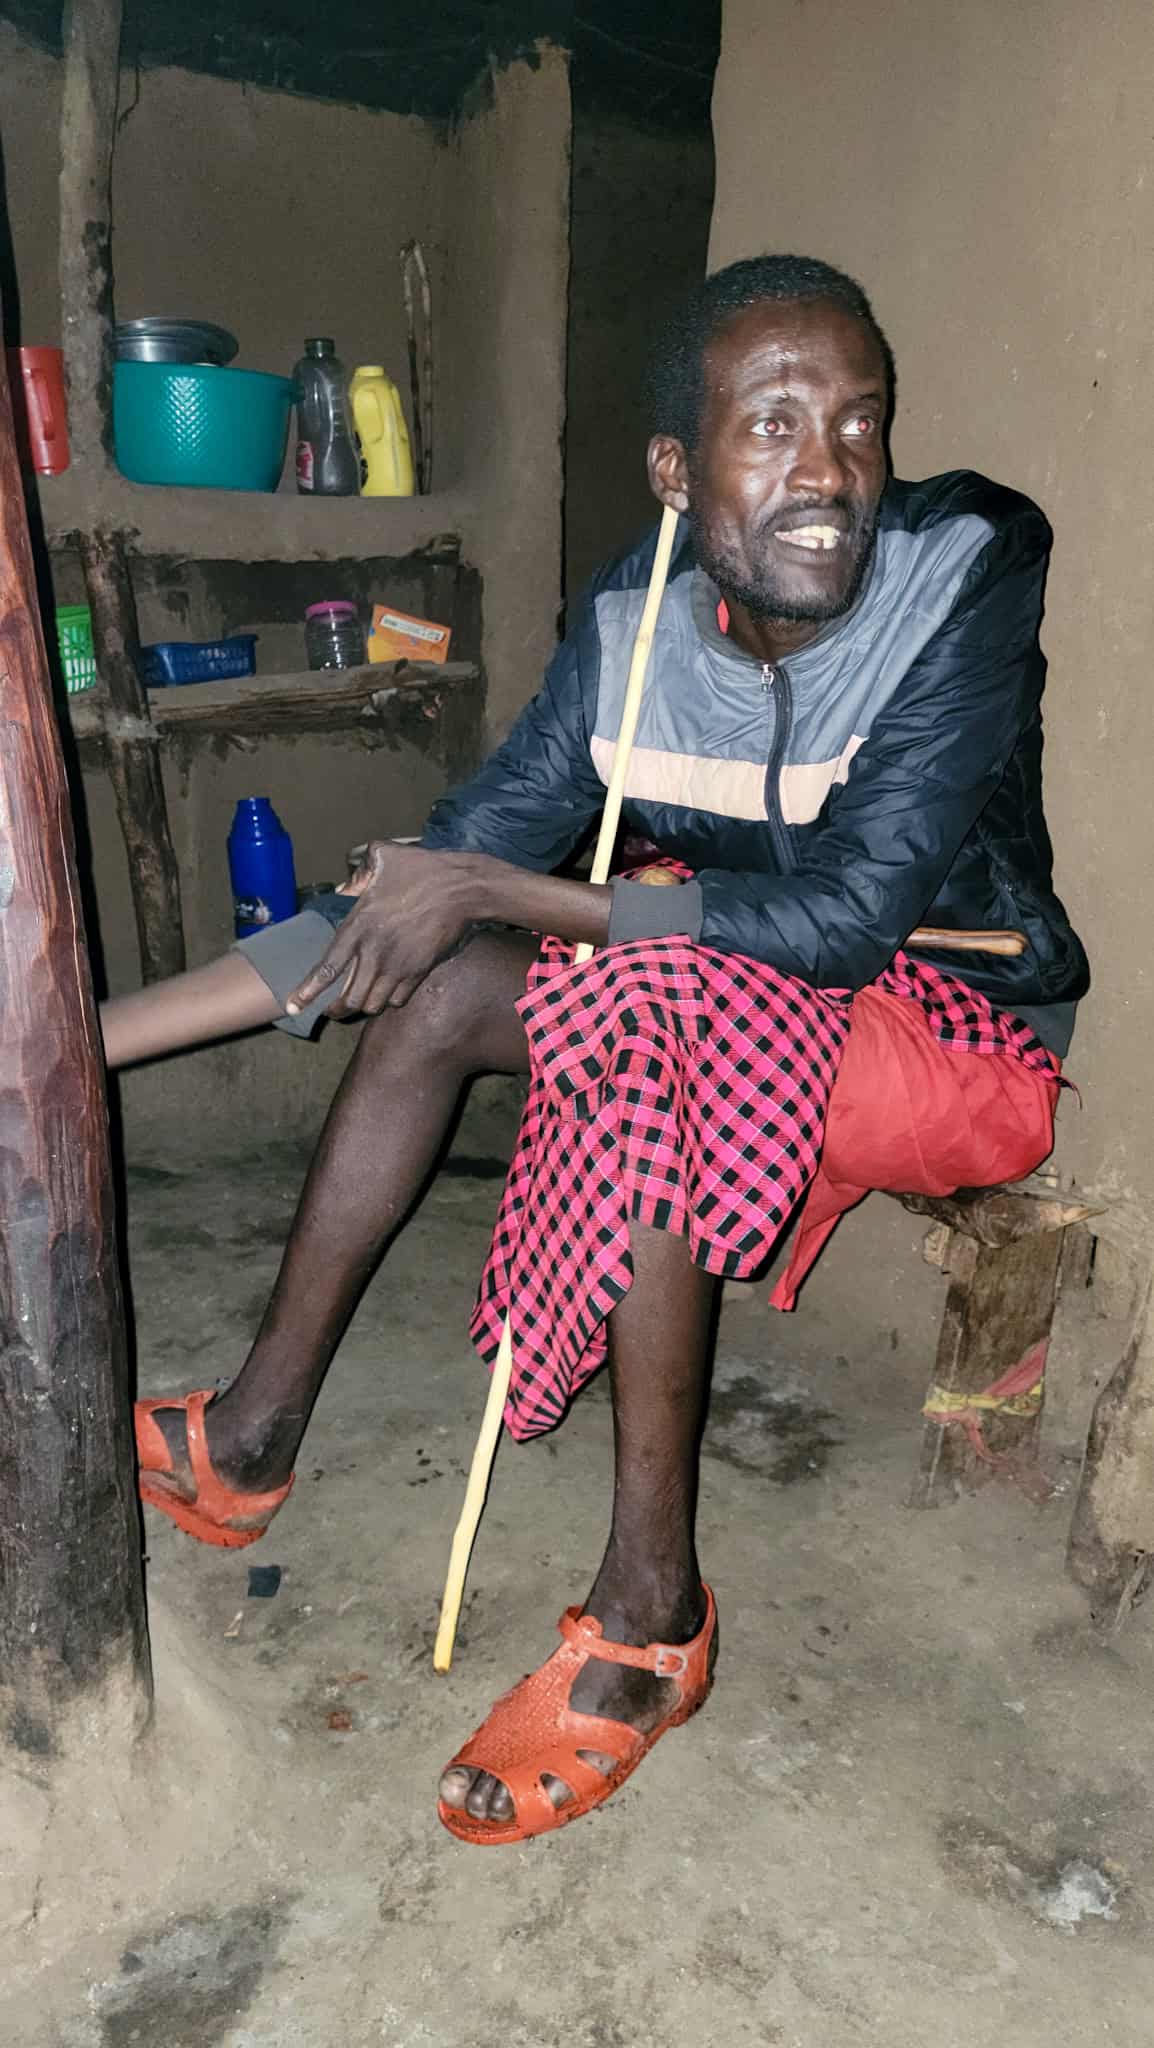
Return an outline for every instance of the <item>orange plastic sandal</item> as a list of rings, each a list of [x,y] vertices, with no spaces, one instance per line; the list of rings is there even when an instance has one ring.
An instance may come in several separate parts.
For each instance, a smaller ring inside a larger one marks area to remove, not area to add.
[[[448,1768],[462,1766],[490,1773],[505,1785],[514,1803],[514,1819],[506,1822],[481,1821],[439,1799],[438,1812],[443,1825],[460,1840],[480,1845],[514,1844],[560,1828],[606,1802],[669,1729],[683,1724],[704,1704],[711,1686],[710,1651],[716,1628],[716,1609],[711,1590],[705,1586],[706,1614],[700,1633],[688,1644],[635,1647],[604,1640],[600,1622],[569,1607],[558,1624],[564,1642],[545,1664],[500,1699]],[[678,1701],[654,1729],[644,1735],[621,1721],[578,1713],[567,1705],[574,1682],[590,1658],[644,1670],[677,1683]],[[547,1774],[565,1782],[573,1796],[557,1808],[541,1780]],[[615,1758],[612,1769],[605,1773],[579,1755],[583,1749]]]
[[[271,1492],[247,1494],[235,1491],[222,1481],[211,1464],[204,1431],[204,1410],[214,1396],[212,1390],[201,1390],[181,1398],[168,1396],[134,1403],[134,1420],[139,1469],[140,1498],[169,1517],[179,1528],[203,1542],[221,1547],[236,1548],[248,1546],[265,1534],[268,1525],[291,1491],[295,1474],[283,1486]],[[194,1500],[184,1499],[175,1489],[175,1476],[168,1444],[154,1416],[158,1409],[184,1410],[189,1460],[197,1491]],[[240,1517],[254,1526],[235,1526]]]

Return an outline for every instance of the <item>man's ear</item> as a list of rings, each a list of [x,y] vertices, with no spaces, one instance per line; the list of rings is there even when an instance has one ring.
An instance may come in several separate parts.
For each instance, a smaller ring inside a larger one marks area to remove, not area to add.
[[[658,435],[649,442],[647,458],[648,473],[651,490],[660,503],[683,514],[688,511],[688,459],[682,443],[674,437]]]

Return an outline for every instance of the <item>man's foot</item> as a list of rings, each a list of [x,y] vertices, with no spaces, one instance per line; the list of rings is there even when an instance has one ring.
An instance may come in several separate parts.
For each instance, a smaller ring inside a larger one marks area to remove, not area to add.
[[[205,1442],[214,1471],[227,1486],[240,1493],[266,1493],[284,1485],[291,1476],[297,1443],[274,1423],[257,1434],[238,1414],[235,1402],[230,1402],[231,1389],[215,1396],[204,1410]],[[189,1457],[186,1416],[184,1406],[159,1406],[150,1411],[168,1449],[171,1468],[165,1481],[182,1500],[194,1500],[197,1491]]]
[[[138,1480],[141,1499],[167,1515],[178,1527],[202,1541],[224,1547],[242,1547],[258,1540],[287,1498],[293,1483],[292,1475],[278,1486],[234,1485],[215,1465],[208,1441],[206,1415],[215,1402],[211,1391],[197,1390],[175,1405],[154,1400],[138,1400],[134,1406],[134,1424],[139,1468]],[[169,1440],[157,1418],[160,1413],[179,1416],[183,1423],[183,1482],[175,1466]]]
[[[569,1689],[567,1704],[572,1711],[620,1722],[643,1736],[651,1734],[678,1708],[684,1689],[676,1679],[604,1660],[592,1649]],[[664,1601],[625,1595],[603,1583],[601,1575],[581,1613],[600,1622],[604,1640],[644,1648],[651,1643],[690,1644],[701,1633],[707,1612],[707,1596],[699,1580]],[[445,1807],[480,1822],[499,1826],[516,1820],[516,1802],[507,1785],[491,1772],[456,1763],[443,1774],[439,1793]],[[558,1812],[576,1800],[577,1793],[563,1777],[544,1771],[539,1780]],[[601,1750],[578,1748],[575,1755],[606,1778],[618,1772],[620,1759]],[[708,1647],[708,1679],[712,1677],[717,1651],[716,1626]]]

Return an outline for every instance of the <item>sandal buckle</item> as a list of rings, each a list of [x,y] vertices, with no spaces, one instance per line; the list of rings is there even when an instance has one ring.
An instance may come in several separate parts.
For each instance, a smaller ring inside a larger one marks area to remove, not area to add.
[[[657,1652],[654,1668],[655,1675],[661,1678],[679,1678],[685,1676],[688,1666],[688,1657],[684,1650],[669,1646],[661,1646]]]

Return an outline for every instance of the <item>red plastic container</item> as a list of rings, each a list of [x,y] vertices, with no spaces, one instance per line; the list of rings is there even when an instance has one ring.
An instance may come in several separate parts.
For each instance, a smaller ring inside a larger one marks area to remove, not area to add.
[[[22,412],[33,467],[41,475],[56,475],[68,469],[70,457],[62,350],[54,347],[34,346],[9,351],[9,363],[15,408],[18,418]]]

